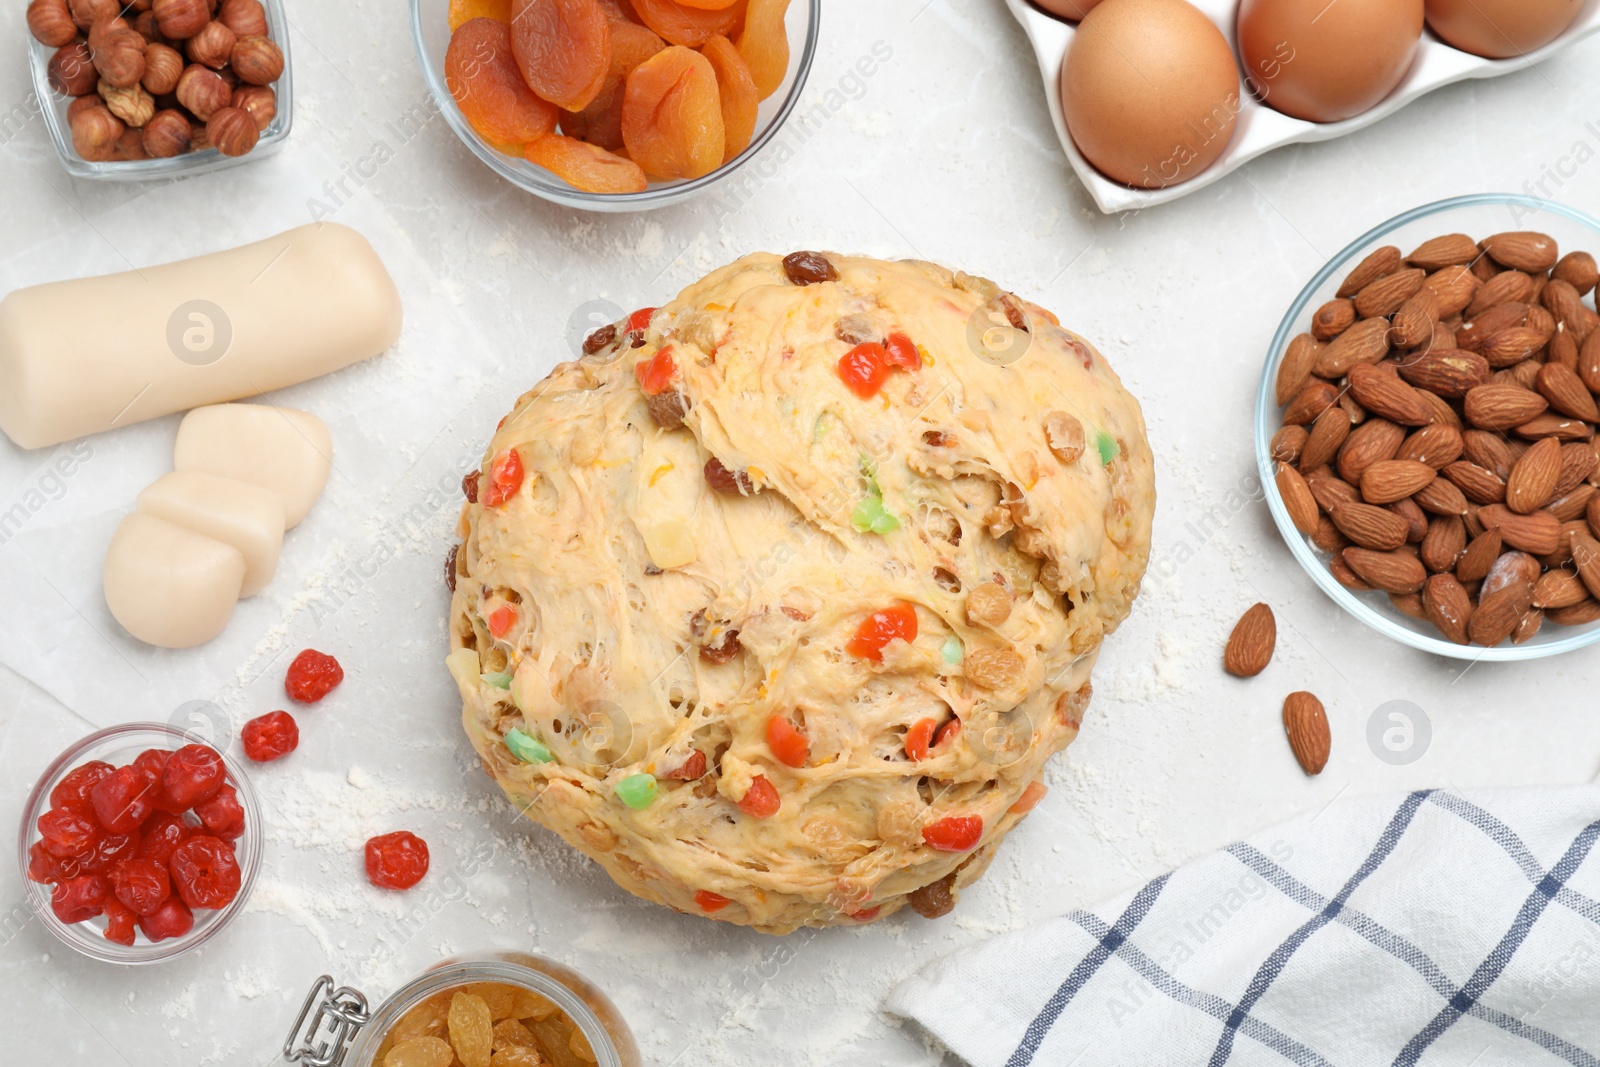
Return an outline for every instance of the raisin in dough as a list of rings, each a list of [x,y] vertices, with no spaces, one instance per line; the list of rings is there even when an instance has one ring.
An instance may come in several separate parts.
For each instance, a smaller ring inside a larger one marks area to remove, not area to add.
[[[651,901],[772,932],[869,920],[911,904],[925,912],[979,875],[1021,814],[1010,809],[1079,730],[1100,641],[1128,614],[1147,563],[1154,498],[1151,456],[1139,407],[1098,352],[1044,311],[980,279],[925,263],[831,256],[837,280],[795,285],[776,255],[756,254],[711,273],[654,314],[636,349],[624,325],[600,351],[560,366],[519,400],[488,446],[477,500],[463,506],[451,617],[452,667],[464,699],[464,727],[487,769],[517,806],[601,864],[622,887]],[[855,341],[905,333],[922,349],[921,369],[895,370],[872,400],[846,389],[837,365]],[[845,649],[869,614],[904,601],[916,607],[917,638],[889,642],[878,662]],[[982,840],[968,852],[939,851],[925,843],[922,829],[946,817],[981,817]],[[788,767],[773,755],[766,724],[780,714],[801,728],[810,746],[804,767]],[[907,757],[906,732],[924,717],[962,729],[918,762]],[[488,506],[493,469],[513,449],[526,473],[507,502]],[[676,368],[671,388],[651,399],[642,392],[642,366],[665,350]],[[618,781],[643,772],[659,780],[655,800],[637,811],[615,795]],[[875,489],[897,529],[860,532],[852,513]],[[777,789],[778,813],[755,819],[738,805],[759,776]],[[504,741],[513,728],[545,745],[553,760],[522,763]]]

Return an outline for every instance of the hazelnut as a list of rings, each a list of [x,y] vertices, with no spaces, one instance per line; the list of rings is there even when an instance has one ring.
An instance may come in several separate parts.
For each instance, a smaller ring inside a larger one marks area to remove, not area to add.
[[[27,10],[27,25],[34,37],[46,46],[57,48],[71,43],[76,40],[78,29],[65,0],[31,0]]]
[[[85,161],[102,162],[110,160],[125,129],[124,123],[104,107],[90,107],[80,111],[71,122],[71,132],[75,150]]]
[[[115,87],[126,88],[137,85],[144,73],[147,42],[120,18],[96,21],[89,34],[88,43],[94,65],[101,79]]]
[[[143,87],[155,96],[173,92],[185,67],[183,57],[174,49],[164,44],[154,43],[147,46],[145,57],[145,70],[142,80]]]
[[[169,158],[191,151],[191,127],[188,119],[180,111],[169,109],[156,112],[145,125],[142,133],[144,150],[151,158]]]
[[[254,118],[246,110],[227,106],[215,112],[206,124],[206,133],[211,145],[225,156],[241,156],[252,150],[258,142],[259,132]]]
[[[153,0],[151,9],[155,16],[160,31],[164,36],[176,40],[186,40],[198,33],[211,21],[211,6],[204,0]]]
[[[114,152],[114,158],[127,161],[138,161],[150,158],[143,146],[142,131],[137,129],[126,129],[118,140]]]
[[[68,0],[68,5],[71,16],[78,29],[87,32],[96,21],[105,18],[114,18],[120,14],[122,6],[119,0]]]
[[[132,24],[133,29],[140,34],[150,43],[170,44],[169,40],[160,32],[154,13],[150,11],[144,11],[136,16]]]
[[[230,28],[238,37],[255,36],[264,36],[268,34],[268,26],[263,5],[257,0],[223,0],[220,6],[218,19]]]
[[[52,88],[63,95],[78,97],[94,92],[99,80],[99,73],[95,70],[86,42],[79,41],[59,48],[48,63],[48,79]]]
[[[136,85],[129,88],[114,87],[103,80],[99,86],[99,92],[108,110],[131,127],[142,127],[150,120],[155,110],[154,98],[143,88]]]
[[[236,38],[232,30],[220,22],[209,22],[196,34],[188,40],[186,51],[190,61],[215,69],[220,69],[228,63]]]
[[[92,93],[87,95],[75,98],[69,106],[66,113],[69,125],[77,116],[80,112],[89,108],[104,107],[104,101],[96,94]]]
[[[242,82],[258,85],[266,85],[276,81],[282,74],[284,67],[284,57],[279,47],[269,38],[262,36],[250,36],[239,39],[234,46],[231,56],[232,68]]]
[[[276,116],[276,94],[272,88],[264,86],[244,85],[234,91],[231,106],[245,110],[255,119],[258,129],[264,132]]]
[[[181,75],[175,90],[179,101],[202,122],[208,121],[217,110],[227,107],[231,101],[232,93],[231,87],[214,71],[199,65],[189,65]]]

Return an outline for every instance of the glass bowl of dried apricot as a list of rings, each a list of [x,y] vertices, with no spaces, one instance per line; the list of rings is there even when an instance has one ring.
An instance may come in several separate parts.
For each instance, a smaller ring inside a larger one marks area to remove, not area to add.
[[[820,0],[411,0],[414,39],[425,78],[443,116],[461,139],[485,164],[515,185],[556,203],[595,211],[636,211],[692,197],[733,174],[772,140],[794,109],[809,73],[818,40]]]

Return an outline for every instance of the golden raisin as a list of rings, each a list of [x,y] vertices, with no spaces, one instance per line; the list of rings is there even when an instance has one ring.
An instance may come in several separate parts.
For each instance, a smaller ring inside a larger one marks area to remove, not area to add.
[[[993,627],[998,626],[1006,621],[1011,614],[1012,604],[1010,595],[1005,588],[994,582],[985,582],[972,589],[967,595],[966,612],[968,618],[972,623]]]
[[[1001,690],[1013,685],[1021,678],[1025,666],[1022,657],[1010,649],[987,649],[981,648],[968,651],[963,662],[966,676],[978,685],[991,690]]]
[[[383,1059],[383,1067],[450,1067],[454,1059],[451,1045],[444,1040],[434,1037],[420,1037],[397,1042]]]
[[[467,993],[457,993],[452,996],[448,1018],[450,1043],[464,1067],[488,1067],[492,1050],[492,1022],[490,1009],[481,997]]]

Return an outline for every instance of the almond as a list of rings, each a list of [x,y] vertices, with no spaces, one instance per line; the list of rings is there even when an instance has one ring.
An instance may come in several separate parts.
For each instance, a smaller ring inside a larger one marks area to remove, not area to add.
[[[1467,459],[1502,478],[1508,477],[1516,458],[1505,439],[1499,434],[1478,430],[1468,430],[1463,433],[1463,452]]]
[[[1486,358],[1476,353],[1460,349],[1436,349],[1406,358],[1397,366],[1401,377],[1414,386],[1431,391],[1448,398],[1461,398],[1472,388],[1487,382],[1491,369]]]
[[[1420,461],[1405,459],[1395,459],[1371,464],[1362,475],[1360,487],[1364,500],[1371,504],[1388,504],[1408,498],[1432,482],[1437,475],[1434,468]]]
[[[1525,424],[1546,410],[1547,400],[1538,394],[1515,385],[1486,384],[1469,390],[1464,400],[1464,409],[1467,420],[1475,427],[1486,430],[1506,430]]]
[[[1562,329],[1552,335],[1546,347],[1546,359],[1548,363],[1560,365],[1576,371],[1578,361],[1579,347],[1568,332]]]
[[[1596,537],[1600,537],[1600,495],[1590,500],[1586,513],[1586,518],[1591,531]]]
[[[1589,477],[1600,463],[1600,457],[1588,442],[1573,442],[1563,446],[1561,452],[1561,472],[1555,491],[1557,495],[1563,495],[1575,489]]]
[[[1426,570],[1417,558],[1404,551],[1376,551],[1361,547],[1351,547],[1343,551],[1342,558],[1361,579],[1374,588],[1393,594],[1417,593],[1422,589],[1427,577]]]
[[[1473,261],[1469,268],[1472,274],[1481,281],[1487,281],[1505,270],[1489,256],[1484,255]]]
[[[1564,524],[1584,518],[1597,492],[1596,487],[1586,484],[1580,484],[1564,495],[1554,498],[1543,508]]]
[[[1294,425],[1282,427],[1273,437],[1269,446],[1269,455],[1274,461],[1294,465],[1298,463],[1309,435],[1305,427]]]
[[[1452,642],[1464,645],[1469,643],[1468,629],[1473,610],[1473,603],[1467,591],[1455,577],[1445,572],[1429,578],[1423,590],[1423,605],[1429,620]]]
[[[1287,695],[1282,711],[1283,724],[1291,750],[1306,775],[1315,776],[1324,769],[1331,753],[1331,732],[1323,704],[1318,698],[1309,692],[1299,691]]]
[[[1475,260],[1481,252],[1478,245],[1470,236],[1458,233],[1444,235],[1427,240],[1405,259],[1408,264],[1429,271],[1436,271],[1446,266],[1468,264]]]
[[[1418,390],[1418,395],[1428,410],[1430,423],[1448,426],[1460,432],[1465,428],[1460,417],[1454,409],[1449,401],[1427,390]]]
[[[1457,334],[1457,345],[1465,350],[1479,351],[1489,338],[1503,330],[1525,325],[1530,308],[1528,304],[1520,302],[1506,302],[1495,305],[1469,317]]]
[[[1523,454],[1514,467],[1506,483],[1506,506],[1513,512],[1528,514],[1541,508],[1550,500],[1561,472],[1561,445],[1553,438],[1547,438],[1537,442]]]
[[[1600,598],[1600,560],[1600,541],[1586,533],[1574,532],[1569,538],[1573,554],[1573,560],[1578,576],[1591,595]]]
[[[1531,588],[1538,580],[1541,570],[1539,562],[1526,552],[1512,550],[1503,553],[1497,558],[1482,581],[1479,591],[1480,598],[1515,585],[1525,585]]]
[[[1525,584],[1517,584],[1480,597],[1468,623],[1468,635],[1472,643],[1485,647],[1498,645],[1513,633],[1532,602],[1532,588]]]
[[[1385,551],[1396,549],[1407,542],[1410,527],[1405,519],[1383,508],[1359,502],[1341,502],[1328,509],[1329,516],[1340,531],[1356,545],[1370,550]]]
[[[1541,363],[1533,359],[1528,359],[1507,368],[1494,371],[1490,379],[1490,384],[1511,384],[1534,392]]]
[[[1301,533],[1310,534],[1316,531],[1318,515],[1318,504],[1304,478],[1293,467],[1281,462],[1277,468],[1276,483],[1281,498],[1292,522]]]
[[[1536,295],[1536,286],[1531,276],[1516,270],[1506,270],[1491,277],[1480,287],[1464,311],[1468,319],[1496,305],[1509,302],[1527,303]]]
[[[1582,420],[1567,418],[1557,414],[1547,413],[1533,418],[1522,424],[1515,427],[1515,432],[1523,438],[1532,439],[1552,437],[1560,441],[1587,441],[1594,437],[1594,426]]]
[[[1352,431],[1349,415],[1341,408],[1336,406],[1330,408],[1316,419],[1301,453],[1301,469],[1314,469],[1330,463]]]
[[[1367,255],[1347,276],[1335,296],[1342,298],[1352,297],[1372,282],[1399,269],[1401,265],[1401,257],[1399,249],[1393,246],[1382,246]]]
[[[1560,523],[1560,530],[1557,547],[1554,552],[1537,557],[1538,561],[1547,569],[1564,568],[1573,563],[1573,547],[1570,539],[1576,534],[1586,535],[1590,532],[1586,522],[1580,519]]]
[[[1442,472],[1443,476],[1459,488],[1467,499],[1477,504],[1488,504],[1502,502],[1505,496],[1505,482],[1493,473],[1469,461],[1463,460],[1447,465]]]
[[[1330,554],[1334,554],[1349,546],[1349,542],[1339,530],[1328,515],[1322,513],[1319,517],[1317,530],[1309,536],[1313,544],[1320,550]]]
[[[1584,314],[1584,307],[1581,296],[1573,286],[1559,278],[1548,281],[1540,294],[1540,302],[1558,324],[1580,344],[1588,337],[1589,329]],[[1553,327],[1549,332],[1555,332]]]
[[[1419,621],[1426,622],[1430,621],[1420,592],[1407,594],[1389,594],[1389,601],[1396,610]]]
[[[1313,373],[1323,378],[1336,379],[1345,376],[1353,366],[1360,364],[1374,364],[1382,360],[1389,351],[1389,323],[1383,319],[1364,319],[1342,332],[1330,342],[1317,350],[1312,367]]]
[[[1319,507],[1329,512],[1336,504],[1360,502],[1360,493],[1355,487],[1333,475],[1329,469],[1321,468],[1308,472],[1305,476],[1308,485]]]
[[[1423,286],[1403,303],[1391,318],[1390,339],[1393,345],[1404,348],[1419,346],[1431,340],[1438,320],[1438,296],[1432,289]]]
[[[1559,327],[1556,317],[1546,308],[1538,304],[1529,305],[1522,325],[1539,333],[1547,340],[1557,332]],[[1543,291],[1540,296],[1543,300]]]
[[[1484,506],[1479,515],[1487,530],[1497,531],[1506,545],[1534,555],[1546,555],[1556,551],[1561,535],[1561,523],[1546,511],[1535,511],[1529,514],[1519,514],[1500,504]]]
[[[1479,351],[1491,368],[1502,368],[1511,367],[1533,357],[1546,344],[1546,335],[1525,326],[1503,329],[1486,339]]]
[[[1439,477],[1416,493],[1413,498],[1420,508],[1432,515],[1463,517],[1471,506],[1459,487],[1446,477]]]
[[[1453,571],[1465,550],[1466,542],[1465,525],[1458,516],[1437,516],[1430,521],[1425,535],[1418,546],[1419,558],[1429,570],[1437,573]]]
[[[1600,410],[1590,392],[1576,372],[1561,364],[1547,363],[1538,369],[1535,387],[1555,411],[1574,418],[1590,422],[1600,422]]]
[[[1600,394],[1600,332],[1592,333],[1580,347],[1580,352],[1576,368],[1583,383],[1592,392]]]
[[[1546,616],[1553,622],[1567,626],[1585,625],[1600,620],[1600,601],[1591,598],[1571,607],[1549,611]]]
[[[1408,498],[1382,506],[1407,523],[1407,543],[1419,543],[1426,534],[1428,523],[1428,516],[1412,499]]]
[[[1533,605],[1543,609],[1560,609],[1575,606],[1591,596],[1587,587],[1576,574],[1563,570],[1547,570],[1539,579],[1534,588]]]
[[[1395,458],[1413,460],[1424,463],[1437,471],[1460,458],[1463,450],[1462,434],[1452,427],[1441,424],[1432,424],[1418,429],[1408,437],[1396,454]]]
[[[1516,231],[1496,234],[1486,238],[1481,243],[1482,248],[1499,263],[1509,268],[1530,273],[1549,271],[1558,261],[1558,246],[1554,239],[1542,233],[1527,231]]]
[[[1483,283],[1464,266],[1447,266],[1430,275],[1425,283],[1428,288],[1434,291],[1438,299],[1437,312],[1441,319],[1447,319],[1463,311],[1470,303]]]
[[[1279,406],[1287,405],[1308,383],[1312,367],[1317,357],[1320,346],[1310,334],[1299,334],[1289,342],[1280,366],[1276,382],[1276,401]]]
[[[1262,672],[1270,662],[1275,648],[1276,633],[1275,615],[1266,603],[1256,603],[1243,615],[1232,630],[1224,651],[1224,667],[1227,672],[1239,677],[1252,677]]]
[[[1354,398],[1347,389],[1339,394],[1338,404],[1345,412],[1349,420],[1353,426],[1362,424],[1367,418],[1368,414]]]
[[[1415,389],[1388,371],[1363,364],[1358,364],[1350,368],[1348,378],[1351,391],[1355,397],[1368,411],[1402,425],[1421,426],[1433,421],[1430,408]]]
[[[1331,383],[1318,379],[1312,379],[1294,396],[1283,415],[1283,422],[1288,425],[1309,425],[1319,415],[1338,401],[1338,391]]]
[[[1385,419],[1378,418],[1368,420],[1353,430],[1340,450],[1336,464],[1341,477],[1352,484],[1357,483],[1367,467],[1375,462],[1394,458],[1406,435],[1401,427]]]
[[[1586,294],[1595,287],[1600,275],[1595,258],[1587,252],[1577,251],[1563,256],[1552,270],[1552,278],[1562,280],[1573,286],[1580,296]]]
[[[1523,615],[1514,629],[1511,638],[1513,644],[1519,645],[1527,642],[1537,635],[1542,626],[1544,618],[1544,612],[1537,608],[1530,608]]]
[[[1348,299],[1337,298],[1322,305],[1313,315],[1311,325],[1312,336],[1319,341],[1328,341],[1336,337],[1348,328],[1356,321],[1357,316],[1354,303]]]
[[[1342,553],[1331,558],[1329,564],[1330,571],[1338,582],[1347,589],[1358,592],[1371,591],[1372,587],[1363,581],[1348,565],[1344,560]]]
[[[1471,540],[1456,567],[1455,575],[1462,583],[1481,582],[1500,555],[1503,541],[1497,530],[1486,530]]]
[[[1361,289],[1353,298],[1355,310],[1364,318],[1388,316],[1396,312],[1407,299],[1422,288],[1426,275],[1425,271],[1415,268],[1408,268],[1399,270],[1373,281]]]

